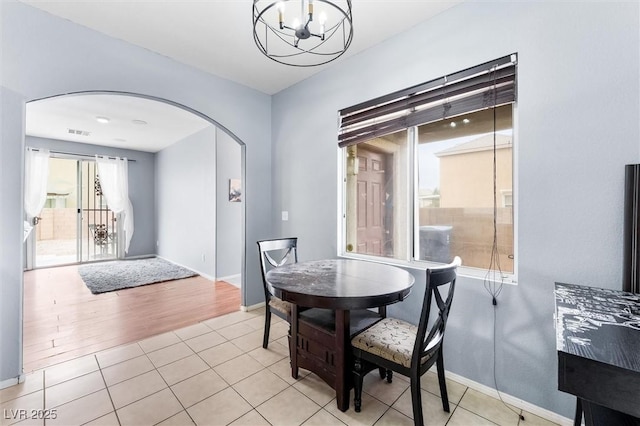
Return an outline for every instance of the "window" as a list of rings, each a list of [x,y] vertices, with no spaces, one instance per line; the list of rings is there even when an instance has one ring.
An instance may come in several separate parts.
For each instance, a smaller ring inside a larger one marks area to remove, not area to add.
[[[52,194],[48,193],[46,199],[45,204],[43,208],[67,208],[67,202],[68,194]]]
[[[343,253],[408,261],[448,262],[456,255],[462,257],[465,267],[499,270],[507,274],[514,273],[513,154],[513,115],[516,75],[515,54],[340,111],[341,125],[339,140],[343,151]]]

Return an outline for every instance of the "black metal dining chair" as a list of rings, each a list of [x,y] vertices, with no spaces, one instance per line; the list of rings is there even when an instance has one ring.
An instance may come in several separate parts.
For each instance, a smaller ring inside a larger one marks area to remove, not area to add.
[[[456,257],[451,264],[426,269],[426,287],[419,322],[417,326],[402,320],[388,317],[355,336],[351,341],[354,358],[354,407],[356,412],[361,411],[361,400],[364,375],[375,369],[379,369],[381,378],[386,377],[388,382],[392,382],[392,372],[394,371],[410,378],[414,423],[420,426],[424,424],[422,411],[420,378],[436,363],[443,408],[444,411],[449,412],[449,407],[444,370],[442,347],[446,325],[454,294],[457,272],[457,267],[461,265],[460,257]],[[437,309],[437,316],[430,328],[428,324],[433,300]]]
[[[278,298],[271,294],[267,286],[266,277],[267,272],[273,268],[281,266],[290,263],[298,263],[297,250],[297,237],[288,238],[264,240],[257,242],[259,248],[261,272],[265,297],[265,321],[263,341],[263,348],[267,349],[268,345],[271,320],[271,314],[273,313],[290,323],[291,317],[291,304]]]

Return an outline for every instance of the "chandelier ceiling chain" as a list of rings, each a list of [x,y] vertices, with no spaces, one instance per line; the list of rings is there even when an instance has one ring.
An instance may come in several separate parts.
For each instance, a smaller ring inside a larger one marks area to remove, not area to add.
[[[352,13],[351,0],[334,1],[322,0],[283,0],[276,2],[264,0],[254,0],[253,11],[253,33],[256,44],[262,53],[269,58],[282,64],[300,67],[307,67],[325,64],[336,59],[346,51],[353,38]]]

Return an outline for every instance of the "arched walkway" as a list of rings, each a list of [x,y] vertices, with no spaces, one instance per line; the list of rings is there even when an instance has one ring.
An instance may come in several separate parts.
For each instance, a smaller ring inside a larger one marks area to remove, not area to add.
[[[215,127],[216,132],[220,132],[225,135],[226,140],[234,142],[239,146],[240,156],[239,160],[241,164],[240,169],[240,179],[244,183],[245,169],[245,144],[237,137],[227,129],[216,121],[202,113],[186,106],[169,100],[157,97],[126,92],[104,91],[83,91],[79,92],[70,93],[34,100],[29,102],[47,101],[66,98],[70,96],[98,96],[103,95],[133,97],[155,102],[160,102],[166,105],[180,109],[196,116]],[[228,296],[231,292],[227,291],[222,284],[216,283],[216,292],[218,287],[222,287],[218,292],[220,295],[219,300],[215,300],[216,294],[206,282],[204,278],[200,277],[196,279],[188,279],[184,281],[200,279],[200,282],[191,283],[191,287],[196,288],[201,285],[199,292],[180,296],[170,295],[170,290],[165,296],[158,296],[158,292],[147,293],[154,294],[157,299],[158,310],[166,310],[167,306],[163,302],[162,297],[169,299],[175,299],[173,305],[180,304],[179,297],[187,297],[191,300],[199,298],[201,303],[208,300],[211,307],[209,319],[210,318],[230,311],[227,307],[232,306],[231,310],[237,310],[239,306],[242,302]],[[30,326],[27,316],[29,313],[27,307],[32,306],[27,299],[31,296],[27,290],[27,285],[33,285],[32,281],[32,277],[27,278],[25,275],[25,284],[24,343],[25,348],[24,355],[24,360],[25,372],[35,368],[40,368],[42,365],[31,364],[27,358],[29,356],[27,348],[30,342],[29,340]],[[83,355],[85,353],[91,353],[105,348],[106,343],[101,342],[99,347],[92,345],[88,342],[83,349],[79,349],[73,353],[67,353],[65,358],[56,358],[54,362],[59,362],[63,360]],[[167,330],[176,328],[187,325],[188,320],[188,315],[182,314],[184,324],[180,324],[173,322],[159,328],[149,327],[150,333],[155,334],[162,332],[166,328]],[[244,284],[245,270],[244,247],[237,253],[241,258],[241,267],[239,276],[240,292],[244,301]],[[241,227],[240,231],[241,235],[237,235],[237,240],[242,242],[243,247],[244,245],[245,223],[246,203],[242,202],[239,206],[242,212],[239,222]],[[148,312],[137,319],[143,321],[155,322],[157,327],[158,318]],[[85,308],[89,313],[89,299],[85,299],[77,301],[81,311]],[[130,338],[131,341],[146,337],[135,333],[131,333]],[[181,302],[182,307],[193,313],[195,309],[190,308],[187,303]],[[113,345],[122,344],[122,336],[118,336],[118,340],[114,338]],[[214,237],[216,247],[213,249],[214,253],[218,253],[218,244],[217,237]],[[221,224],[216,222],[213,228],[224,228],[226,224]],[[67,267],[56,268],[56,273],[62,273]],[[229,303],[225,308],[224,298],[229,298]],[[143,292],[150,290],[143,288],[133,290]],[[219,138],[217,135],[214,139],[216,147]],[[85,340],[91,341],[91,336],[86,336]],[[195,322],[200,321],[207,318],[198,318]],[[209,278],[221,277],[216,272],[215,276]],[[216,208],[222,202],[216,202]],[[188,245],[188,238],[186,238],[185,245]],[[32,276],[36,276],[37,271],[34,271]],[[201,258],[204,262],[204,253]],[[225,192],[224,197],[229,196]],[[154,241],[158,238],[154,235]],[[217,186],[219,192],[220,185]],[[213,215],[218,218],[218,214]],[[96,296],[88,294],[94,298]],[[223,246],[222,250],[226,250]]]

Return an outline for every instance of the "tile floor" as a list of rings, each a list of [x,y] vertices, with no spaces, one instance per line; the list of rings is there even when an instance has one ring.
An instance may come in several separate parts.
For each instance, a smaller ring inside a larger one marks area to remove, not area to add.
[[[344,413],[337,410],[334,391],[314,374],[301,370],[299,380],[291,379],[286,336],[289,325],[275,317],[271,330],[271,342],[267,351],[261,347],[264,311],[236,312],[177,330],[63,363],[29,374],[23,384],[0,390],[0,424],[5,425],[228,425],[413,425],[409,384],[401,375],[395,375],[392,385],[380,380],[374,371],[365,379],[362,413],[355,413],[352,407]],[[429,371],[423,378],[423,406],[425,419],[429,425],[518,425],[520,409],[509,410],[501,402],[448,379],[451,413],[442,412],[436,375]],[[525,412],[527,426],[553,424],[545,420]]]

